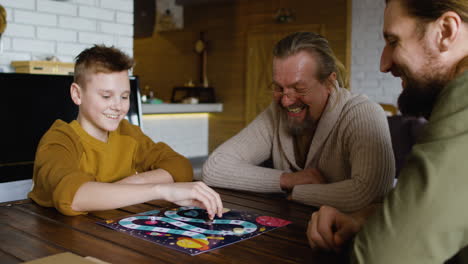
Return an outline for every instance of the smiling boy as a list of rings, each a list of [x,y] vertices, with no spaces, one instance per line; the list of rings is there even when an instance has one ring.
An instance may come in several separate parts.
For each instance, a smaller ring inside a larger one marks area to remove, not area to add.
[[[29,193],[29,197],[42,206],[57,208],[62,213],[68,215],[78,215],[90,211],[114,209],[155,199],[163,199],[182,205],[194,205],[206,208],[211,218],[216,214],[221,217],[222,204],[218,194],[201,182],[192,182],[193,171],[189,161],[162,142],[155,143],[141,131],[139,127],[132,125],[124,119],[129,109],[130,84],[128,74],[133,65],[133,60],[116,48],[97,45],[80,53],[76,59],[74,82],[70,88],[71,98],[79,108],[77,119],[69,123],[57,120],[41,139],[36,155],[33,178],[34,184],[33,190]]]

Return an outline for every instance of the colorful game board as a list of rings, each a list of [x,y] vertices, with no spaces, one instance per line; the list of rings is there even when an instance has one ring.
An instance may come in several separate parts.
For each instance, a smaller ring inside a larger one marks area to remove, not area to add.
[[[174,249],[187,253],[191,255],[195,255],[247,239],[289,224],[292,222],[283,219],[247,212],[233,210],[225,208],[224,213],[222,218],[216,218],[212,221],[208,221],[206,210],[195,207],[182,207],[178,208],[160,211],[155,210],[97,223],[107,227]]]

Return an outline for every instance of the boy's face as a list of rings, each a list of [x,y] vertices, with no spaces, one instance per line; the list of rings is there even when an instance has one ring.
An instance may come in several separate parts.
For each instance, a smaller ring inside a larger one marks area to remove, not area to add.
[[[125,117],[129,109],[130,84],[127,70],[121,72],[92,74],[90,79],[86,82],[85,87],[81,87],[75,83],[71,86],[72,99],[79,107],[78,121],[84,130],[94,137],[102,141],[107,142],[108,131],[113,131],[117,129],[121,120]]]

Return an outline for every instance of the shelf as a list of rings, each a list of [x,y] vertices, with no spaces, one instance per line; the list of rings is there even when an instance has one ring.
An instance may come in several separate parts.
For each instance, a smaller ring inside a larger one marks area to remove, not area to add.
[[[168,104],[164,103],[162,104],[142,104],[142,111],[143,115],[148,114],[159,114],[182,113],[200,113],[219,112],[223,112],[223,104],[219,103],[194,104],[182,104],[172,103]]]

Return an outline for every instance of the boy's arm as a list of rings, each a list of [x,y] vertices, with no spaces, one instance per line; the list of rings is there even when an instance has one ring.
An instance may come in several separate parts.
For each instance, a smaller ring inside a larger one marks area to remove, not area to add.
[[[75,215],[84,213],[72,211],[71,205],[75,194],[82,184],[91,181],[95,181],[95,176],[84,172],[79,169],[79,165],[81,149],[79,144],[68,135],[64,133],[52,131],[44,136],[39,145],[37,150],[34,164],[33,190],[27,195],[37,203],[43,206],[54,207],[62,213],[66,215]]]
[[[112,209],[156,199],[163,199],[181,205],[192,205],[206,208],[209,215],[222,214],[222,203],[218,194],[202,182],[178,183],[141,184],[107,183],[96,182],[93,176],[79,170],[76,156],[69,145],[52,144],[45,147],[40,147],[35,162],[34,188],[30,195],[35,201],[44,206],[54,206],[62,213],[66,215],[75,215],[84,213],[88,211]],[[151,179],[155,178],[156,171],[163,174],[166,180],[170,177],[167,172],[160,170],[147,172]]]
[[[170,173],[163,169],[157,169],[149,171],[145,172],[139,173],[134,174],[116,182],[114,183],[125,184],[151,184],[168,183],[172,183],[175,181]]]
[[[152,141],[146,145],[150,145],[147,150],[138,153],[138,159],[142,162],[140,163],[141,171],[145,172],[158,170],[162,170],[168,173],[172,178],[174,182],[185,182],[192,181],[193,177],[193,169],[191,164],[189,160],[183,156],[176,152],[170,147],[166,144],[162,142],[155,143],[149,138],[146,139]],[[159,175],[160,171],[159,171],[154,172]]]
[[[71,207],[75,211],[89,211],[108,210],[145,202],[150,200],[159,199],[163,199],[160,193],[157,192],[155,184],[144,184],[106,183],[91,181],[83,184],[75,194]]]
[[[138,143],[138,148],[135,154],[135,161],[136,169],[140,172],[156,171],[151,175],[156,177],[162,175],[158,169],[161,169],[167,172],[172,178],[174,182],[179,182],[192,181],[193,175],[193,169],[189,160],[175,151],[165,143],[161,142],[155,143],[153,140],[143,133],[139,127],[131,125],[124,119],[121,124],[121,133],[133,137]]]
[[[221,217],[223,208],[219,194],[205,184],[201,182],[171,183],[167,184],[124,184],[93,182],[85,182],[78,190],[75,194],[71,207],[75,211],[89,211],[108,210],[145,202],[151,200],[161,199],[184,206],[193,205],[201,207],[206,209],[211,218],[215,215]]]

